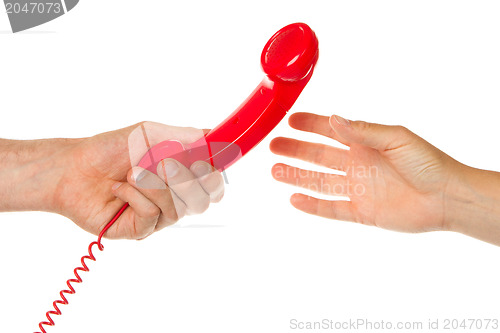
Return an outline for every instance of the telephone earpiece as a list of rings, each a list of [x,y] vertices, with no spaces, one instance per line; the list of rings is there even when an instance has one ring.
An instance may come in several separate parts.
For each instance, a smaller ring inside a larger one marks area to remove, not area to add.
[[[201,139],[196,142],[186,146],[177,141],[164,141],[152,147],[139,163],[140,167],[156,173],[158,163],[165,158],[175,158],[189,168],[192,163],[198,160],[204,160],[210,163],[219,171],[226,169],[249,151],[266,137],[284,117],[295,102],[311,77],[319,55],[318,40],[315,34],[308,25],[301,23],[294,23],[283,28],[274,34],[264,47],[261,57],[261,64],[264,71],[267,75],[247,99],[226,119]]]

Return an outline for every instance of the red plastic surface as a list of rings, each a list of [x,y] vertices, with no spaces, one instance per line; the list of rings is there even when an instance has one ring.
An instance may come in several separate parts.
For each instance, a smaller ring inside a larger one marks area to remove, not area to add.
[[[265,138],[277,125],[293,105],[312,76],[314,67],[318,59],[318,41],[314,32],[305,23],[296,23],[287,26],[278,31],[267,43],[263,50],[261,57],[261,64],[264,71],[267,75],[252,93],[232,114],[200,140],[183,148],[184,152],[180,151],[179,144],[166,141],[154,146],[144,157],[138,165],[155,173],[158,163],[164,158],[175,158],[188,167],[197,160],[205,160],[211,162],[214,167],[219,170],[226,169],[249,151]]]
[[[283,118],[294,103],[312,76],[314,68],[318,58],[318,41],[313,31],[305,23],[296,23],[287,26],[278,31],[268,42],[264,48],[261,58],[262,67],[267,76],[244,102],[227,118],[204,137],[196,142],[186,146],[177,141],[165,141],[151,148],[141,160],[139,166],[156,173],[158,163],[165,158],[175,158],[188,167],[194,162],[200,160],[205,160],[209,162],[218,170],[226,169],[253,148],[268,135]],[[101,252],[104,248],[101,243],[102,237],[128,207],[128,202],[118,212],[99,234],[97,241],[90,244],[88,250],[89,254],[81,258],[81,266],[74,270],[75,279],[71,279],[67,281],[68,290],[61,290],[60,299],[53,302],[54,309],[46,313],[47,320],[39,323],[40,332],[46,333],[44,326],[53,326],[54,322],[50,315],[62,315],[58,305],[64,305],[69,303],[64,294],[74,294],[75,290],[71,284],[83,282],[77,271],[89,271],[85,260],[96,260],[91,249],[96,244]]]

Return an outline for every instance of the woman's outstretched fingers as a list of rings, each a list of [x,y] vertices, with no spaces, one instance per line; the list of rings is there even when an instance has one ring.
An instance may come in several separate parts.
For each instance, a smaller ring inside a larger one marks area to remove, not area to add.
[[[292,128],[303,131],[308,132],[314,133],[328,137],[340,142],[345,145],[349,143],[338,135],[331,127],[329,123],[329,117],[315,114],[302,112],[291,114],[289,120],[289,124]]]
[[[317,143],[306,142],[288,138],[279,137],[272,140],[270,144],[270,148],[273,153],[284,156],[299,159],[332,169],[344,171],[348,164],[348,150]]]
[[[291,204],[296,208],[306,213],[337,220],[356,222],[359,222],[356,217],[351,201],[342,201],[338,200],[332,201],[319,199],[298,193],[293,195],[290,199]]]
[[[336,115],[334,115],[329,119],[329,123],[332,129],[349,144],[358,144],[370,147],[380,151],[388,150],[404,146],[410,143],[416,136],[409,130],[401,126],[396,126],[384,125],[359,121],[351,121]]]
[[[347,179],[346,176],[319,172],[302,169],[279,163],[272,167],[272,175],[277,180],[284,183],[300,187],[320,193],[336,196],[347,196],[349,192]]]

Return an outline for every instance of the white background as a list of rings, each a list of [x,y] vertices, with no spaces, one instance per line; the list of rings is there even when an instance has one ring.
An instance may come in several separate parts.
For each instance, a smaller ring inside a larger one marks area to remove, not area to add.
[[[215,126],[239,105],[263,77],[259,61],[263,45],[274,32],[290,22],[305,21],[317,32],[321,51],[315,75],[293,109],[389,124],[403,124],[464,164],[500,171],[498,116],[500,109],[500,1],[293,1],[287,0],[245,1],[166,1],[82,0],[71,12],[56,20],[23,33],[11,34],[6,14],[0,13],[0,137],[20,139],[89,136],[145,120],[204,128]],[[499,248],[459,234],[440,232],[414,235],[398,233],[350,223],[317,218],[296,211],[287,200],[297,189],[275,182],[270,175],[271,166],[278,161],[307,166],[269,153],[269,139],[281,135],[322,142],[336,143],[292,130],[284,120],[266,140],[230,170],[225,199],[202,216],[190,217],[144,241],[104,241],[105,248],[77,288],[51,332],[290,332],[289,319],[304,320],[364,318],[375,321],[414,321],[432,318],[499,318]],[[65,218],[47,213],[0,213],[0,332],[33,332],[94,238]]]

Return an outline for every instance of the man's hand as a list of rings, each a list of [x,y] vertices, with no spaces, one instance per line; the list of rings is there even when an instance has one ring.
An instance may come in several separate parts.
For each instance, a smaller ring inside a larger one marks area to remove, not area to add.
[[[187,144],[195,141],[203,136],[203,130],[174,127],[153,123],[142,123],[130,127],[84,139],[63,140],[59,139],[27,142],[19,141],[0,141],[4,168],[0,172],[0,185],[5,191],[0,197],[0,211],[15,210],[41,210],[59,213],[71,219],[82,228],[97,235],[127,201],[130,206],[106,233],[105,237],[116,238],[142,239],[156,231],[174,223],[187,214],[198,214],[204,212],[211,202],[220,202],[224,192],[222,175],[203,160],[196,162],[188,169],[173,159],[167,159],[159,163],[157,175],[138,167],[134,167],[151,146],[165,140],[177,140]]]

